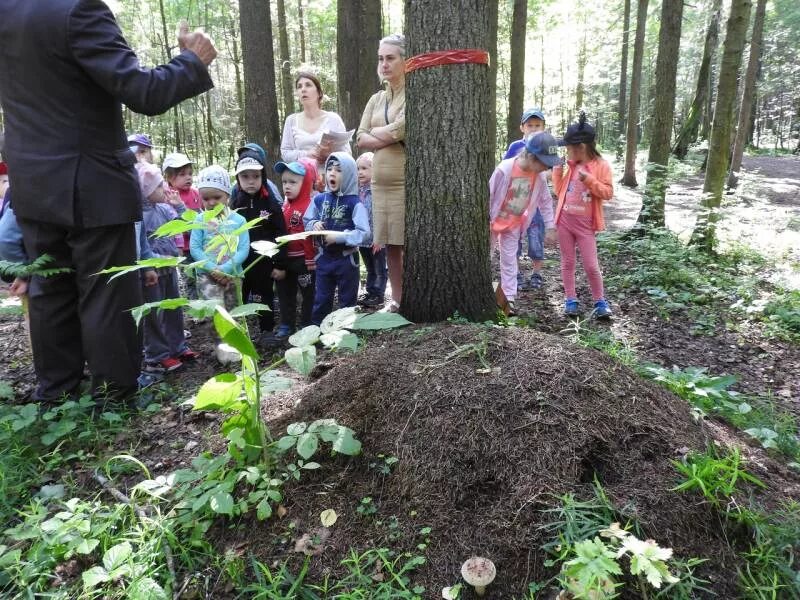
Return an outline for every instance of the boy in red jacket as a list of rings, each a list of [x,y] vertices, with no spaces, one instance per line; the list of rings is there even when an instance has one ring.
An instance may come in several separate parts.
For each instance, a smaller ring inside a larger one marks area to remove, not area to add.
[[[276,277],[278,294],[280,305],[280,323],[275,335],[266,341],[271,344],[281,344],[295,331],[298,288],[302,299],[300,322],[301,328],[311,324],[311,315],[315,291],[315,251],[313,239],[310,238],[288,242],[285,275],[280,279]],[[283,206],[283,213],[289,235],[304,232],[303,217],[310,203],[314,183],[317,179],[317,169],[316,162],[302,157],[300,160],[288,163],[279,162],[274,165],[275,172],[281,175],[282,189],[286,201]]]

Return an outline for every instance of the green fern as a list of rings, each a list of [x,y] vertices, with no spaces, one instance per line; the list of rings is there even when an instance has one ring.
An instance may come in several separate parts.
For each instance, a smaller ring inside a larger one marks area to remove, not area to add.
[[[44,254],[28,264],[0,260],[0,275],[26,279],[34,276],[47,277],[72,271],[72,269],[64,267],[52,267],[48,268],[45,266],[55,261],[52,257],[46,254]]]

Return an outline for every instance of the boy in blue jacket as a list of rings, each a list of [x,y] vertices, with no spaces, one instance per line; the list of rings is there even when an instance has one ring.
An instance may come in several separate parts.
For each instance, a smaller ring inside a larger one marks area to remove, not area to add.
[[[316,195],[304,215],[305,230],[332,231],[323,238],[321,246],[316,256],[316,287],[311,322],[318,325],[332,311],[334,296],[338,288],[339,306],[344,307],[355,306],[359,287],[359,269],[358,252],[359,246],[370,233],[369,218],[366,209],[359,199],[356,162],[348,153],[334,152],[328,158],[325,165],[326,191]]]

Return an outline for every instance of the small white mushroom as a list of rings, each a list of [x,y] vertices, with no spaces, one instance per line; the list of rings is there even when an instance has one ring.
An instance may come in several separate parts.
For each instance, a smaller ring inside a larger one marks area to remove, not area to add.
[[[461,574],[464,580],[470,585],[474,587],[475,591],[478,596],[483,596],[486,588],[495,579],[496,573],[496,568],[492,561],[486,558],[478,557],[472,557],[463,563],[461,570]]]

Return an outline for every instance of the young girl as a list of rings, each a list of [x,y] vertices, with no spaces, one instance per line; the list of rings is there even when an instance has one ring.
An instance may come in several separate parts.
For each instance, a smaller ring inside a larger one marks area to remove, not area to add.
[[[555,139],[547,132],[537,132],[527,139],[524,148],[517,156],[503,160],[495,170],[490,180],[490,221],[493,243],[495,239],[499,242],[501,286],[507,300],[510,315],[516,314],[514,304],[517,293],[517,277],[518,271],[517,252],[520,239],[528,229],[535,212],[539,210],[548,231],[545,236],[548,243],[554,242],[552,201],[543,173],[559,163]]]
[[[594,302],[593,314],[599,318],[610,318],[612,313],[608,302],[604,297],[603,281],[598,260],[595,233],[604,229],[604,221],[602,203],[613,198],[612,170],[596,149],[594,128],[587,122],[586,115],[582,111],[578,122],[569,126],[563,140],[567,148],[567,167],[553,169],[553,184],[558,199],[555,218],[561,254],[561,270],[566,299],[565,304],[565,316],[578,316],[579,310],[575,282],[576,248],[580,250],[582,262],[587,275]]]

